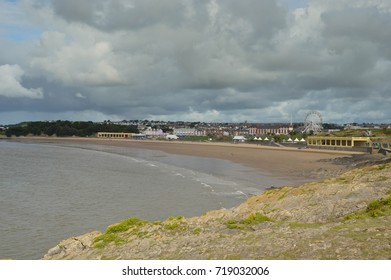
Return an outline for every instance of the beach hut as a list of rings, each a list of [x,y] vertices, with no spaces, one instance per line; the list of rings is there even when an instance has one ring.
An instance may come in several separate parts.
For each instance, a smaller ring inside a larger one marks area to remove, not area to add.
[[[169,140],[176,140],[180,138],[178,136],[169,134],[169,135],[166,136],[166,139]]]
[[[236,142],[243,142],[247,140],[244,136],[234,136],[233,141]]]

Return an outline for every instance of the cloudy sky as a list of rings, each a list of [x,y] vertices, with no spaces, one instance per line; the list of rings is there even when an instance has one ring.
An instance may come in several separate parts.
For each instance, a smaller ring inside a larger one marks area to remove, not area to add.
[[[302,121],[308,111],[316,110],[321,113],[325,122],[347,123],[352,122],[366,122],[391,123],[391,0],[381,0],[205,0],[0,0],[0,125],[30,120],[90,120],[94,121],[139,119],[238,122],[277,122]]]

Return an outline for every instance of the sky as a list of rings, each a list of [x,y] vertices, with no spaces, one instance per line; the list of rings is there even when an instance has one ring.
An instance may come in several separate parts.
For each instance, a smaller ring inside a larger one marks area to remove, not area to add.
[[[356,122],[391,123],[391,0],[240,0],[66,0],[0,0],[0,124],[10,124],[24,121],[49,120],[115,121],[141,119],[174,121],[237,122],[302,122],[308,112],[319,111],[325,122],[342,124]]]

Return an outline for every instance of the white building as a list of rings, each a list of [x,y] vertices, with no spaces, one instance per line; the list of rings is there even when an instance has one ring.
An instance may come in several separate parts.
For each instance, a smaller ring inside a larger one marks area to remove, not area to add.
[[[196,135],[196,129],[194,128],[174,128],[173,130],[173,134],[179,136],[192,136]]]
[[[147,137],[161,137],[165,135],[165,133],[160,129],[152,129],[151,127],[147,127],[147,129],[143,131],[143,134],[147,135]]]
[[[234,136],[233,141],[236,142],[244,142],[248,140],[243,136]]]

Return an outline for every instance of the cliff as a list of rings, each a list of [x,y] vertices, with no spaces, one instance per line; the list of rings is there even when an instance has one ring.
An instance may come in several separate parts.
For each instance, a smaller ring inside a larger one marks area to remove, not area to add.
[[[382,163],[358,168],[331,179],[305,184],[299,187],[285,187],[266,191],[249,199],[244,203],[234,208],[207,212],[202,216],[190,218],[178,217],[171,217],[164,221],[150,222],[132,218],[108,227],[105,233],[93,232],[65,240],[45,254],[44,259],[391,259],[391,164],[386,157]]]

